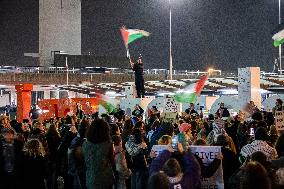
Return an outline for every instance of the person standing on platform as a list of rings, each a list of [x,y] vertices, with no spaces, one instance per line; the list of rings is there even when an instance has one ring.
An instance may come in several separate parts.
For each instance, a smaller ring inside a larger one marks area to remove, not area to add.
[[[130,60],[130,63],[133,70],[135,74],[135,83],[137,94],[137,98],[142,98],[140,97],[144,98],[145,96],[144,79],[144,73],[143,73],[144,71],[142,59],[142,57],[140,54],[139,57],[136,63],[132,62],[132,60]]]

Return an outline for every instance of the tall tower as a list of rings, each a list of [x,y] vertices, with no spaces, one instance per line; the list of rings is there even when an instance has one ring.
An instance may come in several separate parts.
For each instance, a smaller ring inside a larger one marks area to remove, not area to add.
[[[63,51],[66,53],[74,55],[81,55],[81,0],[39,0],[39,48],[40,66],[50,66],[53,61],[53,55],[52,57],[54,51]]]
[[[240,107],[244,108],[249,101],[254,101],[254,103],[260,110],[261,106],[261,97],[260,78],[260,68],[258,67],[248,67],[244,68],[238,68],[238,94]]]

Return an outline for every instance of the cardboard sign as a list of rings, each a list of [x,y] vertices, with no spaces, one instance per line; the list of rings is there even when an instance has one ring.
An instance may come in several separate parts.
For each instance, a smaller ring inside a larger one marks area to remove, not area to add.
[[[174,100],[173,98],[168,97],[166,98],[165,99],[164,112],[173,112],[177,113],[178,111],[178,105]]]
[[[152,150],[152,151],[156,152],[156,153],[158,156],[160,152],[161,153],[163,150],[167,150],[168,149],[168,145],[153,145]]]
[[[275,124],[277,131],[284,131],[284,110],[280,111],[275,111]]]
[[[221,152],[221,147],[219,146],[190,146],[191,152],[199,156],[202,160],[205,166],[212,162],[217,155]],[[202,178],[201,181],[201,189],[224,189],[224,185],[223,174],[222,164],[221,163],[219,167],[212,177],[208,178]]]

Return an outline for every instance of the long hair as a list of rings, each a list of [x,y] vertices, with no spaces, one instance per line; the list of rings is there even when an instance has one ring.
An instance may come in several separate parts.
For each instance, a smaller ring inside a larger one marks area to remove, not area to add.
[[[171,177],[175,177],[176,176],[180,173],[182,172],[181,167],[178,161],[174,158],[169,158],[171,159],[167,160],[163,167],[163,171],[165,172],[167,176]]]
[[[271,183],[266,170],[260,163],[253,161],[251,161],[245,166],[243,175],[241,176],[240,187],[242,189],[252,189],[256,188],[261,189],[271,189]]]
[[[46,153],[44,148],[41,142],[37,139],[29,139],[25,144],[23,150],[24,154],[30,156],[35,157],[40,156],[45,157]]]
[[[161,137],[160,138],[158,141],[158,144],[161,145],[167,145],[171,143],[172,141],[172,137],[168,135],[164,135]]]
[[[148,182],[147,189],[168,189],[169,187],[169,181],[166,174],[162,172],[158,172],[154,174],[149,178]]]
[[[124,127],[123,132],[125,135],[129,135],[133,133],[134,128],[134,124],[133,124],[132,120],[128,119],[130,120],[126,120],[124,124]]]
[[[143,142],[144,140],[143,141],[143,136],[141,130],[137,128],[135,128],[133,132],[134,138],[134,142],[137,144],[139,144]]]
[[[92,122],[87,131],[86,136],[87,140],[91,142],[96,144],[98,143],[107,142],[111,142],[110,129],[110,128],[107,122],[102,119],[97,119]]]
[[[47,135],[54,136],[52,137],[59,138],[60,140],[60,137],[61,139],[60,134],[57,129],[55,124],[54,124],[50,125],[50,126],[47,132]]]

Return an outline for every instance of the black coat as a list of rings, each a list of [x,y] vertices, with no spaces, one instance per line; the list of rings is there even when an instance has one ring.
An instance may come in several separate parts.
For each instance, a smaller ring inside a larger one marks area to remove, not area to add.
[[[23,143],[17,140],[16,141],[15,139],[14,144],[15,159],[14,170],[15,174],[17,174],[17,168],[18,168],[16,163],[17,163],[20,157],[20,154],[23,147]],[[5,140],[0,140],[0,179],[4,173],[4,160],[2,144],[4,141]]]
[[[34,156],[25,155],[23,154],[19,162],[19,171],[20,181],[22,188],[35,189],[45,189],[45,184],[44,179],[46,178],[47,168],[47,163],[46,158],[45,158],[41,156],[32,157]]]
[[[234,152],[229,149],[225,147],[222,147],[221,149],[223,157],[222,163],[223,171],[223,176],[225,185],[225,189],[229,179],[238,169],[240,165],[239,164],[238,157]]]

